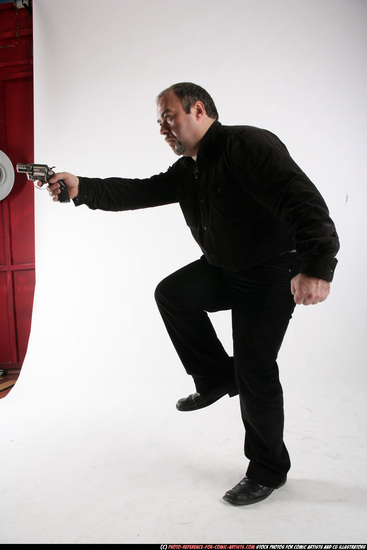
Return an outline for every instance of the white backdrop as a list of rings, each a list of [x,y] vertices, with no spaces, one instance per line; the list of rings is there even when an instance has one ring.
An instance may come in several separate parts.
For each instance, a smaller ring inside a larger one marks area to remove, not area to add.
[[[295,533],[308,542],[360,542],[367,533],[361,516],[366,500],[365,437],[366,335],[365,237],[366,233],[364,169],[366,142],[366,3],[358,0],[172,0],[34,0],[35,122],[35,160],[79,175],[145,177],[164,170],[176,160],[157,130],[155,96],[173,82],[189,80],[201,84],[213,95],[223,124],[250,124],[270,129],[286,143],[293,157],[319,188],[327,202],[341,238],[339,262],[329,299],[319,307],[297,308],[280,357],[287,412],[287,436],[295,463],[292,474],[300,483],[283,491],[284,501],[268,503],[247,528],[219,497],[240,479],[246,467],[242,452],[243,434],[236,400],[224,400],[195,416],[177,414],[174,403],[193,389],[169,341],[152,297],[156,284],[166,275],[199,256],[200,251],[192,239],[177,205],[135,212],[105,213],[52,202],[46,192],[36,192],[36,290],[31,338],[20,380],[7,398],[1,401],[1,451],[5,474],[1,540],[8,542],[163,542],[170,541],[243,542],[296,542]],[[222,313],[212,318],[228,350],[232,349],[229,315]],[[357,510],[324,506],[327,502],[342,502],[348,507],[357,499]],[[317,504],[318,522],[310,532]],[[195,524],[198,512],[203,516],[199,527]]]

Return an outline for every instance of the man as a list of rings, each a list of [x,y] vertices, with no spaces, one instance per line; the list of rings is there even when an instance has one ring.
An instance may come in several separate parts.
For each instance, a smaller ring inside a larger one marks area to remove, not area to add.
[[[284,144],[271,132],[248,126],[222,127],[213,100],[203,88],[191,83],[179,83],[163,91],[157,98],[157,109],[160,132],[180,159],[164,173],[142,180],[115,178],[102,179],[79,177],[66,173],[58,173],[50,180],[49,191],[55,201],[59,192],[58,179],[63,179],[76,205],[86,204],[89,208],[116,211],[142,208],[179,202],[186,221],[203,252],[202,257],[163,280],[156,289],[156,300],[171,340],[188,374],[193,377],[196,392],[179,400],[176,406],[179,411],[193,411],[210,405],[225,395],[239,394],[241,413],[245,429],[245,454],[249,461],[245,478],[222,498],[233,505],[245,505],[261,501],[286,482],[291,461],[283,440],[284,417],[282,392],[276,359],[295,304],[316,304],[327,299],[337,260],[335,256],[339,248],[338,237],[326,205],[318,190],[291,158]],[[234,357],[229,357],[216,335],[207,313],[226,309],[232,311]]]

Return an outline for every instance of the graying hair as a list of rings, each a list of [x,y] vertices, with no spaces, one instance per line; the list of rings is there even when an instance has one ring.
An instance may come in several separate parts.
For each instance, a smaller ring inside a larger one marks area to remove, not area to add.
[[[161,99],[162,96],[171,91],[175,93],[181,101],[183,107],[186,113],[190,113],[192,107],[197,101],[201,101],[204,105],[206,113],[210,118],[217,120],[219,117],[217,109],[212,98],[206,90],[200,86],[190,82],[183,82],[174,84],[164,90],[158,95],[157,100]]]

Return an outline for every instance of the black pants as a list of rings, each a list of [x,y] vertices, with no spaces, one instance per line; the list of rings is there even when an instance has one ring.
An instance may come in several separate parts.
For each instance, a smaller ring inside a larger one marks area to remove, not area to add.
[[[211,266],[202,258],[177,271],[163,280],[156,289],[156,299],[160,312],[173,344],[188,374],[193,377],[197,391],[200,392],[235,382],[239,392],[241,413],[245,429],[245,454],[249,461],[247,475],[255,481],[267,486],[275,486],[283,480],[290,467],[289,455],[283,440],[284,419],[283,396],[276,359],[295,305],[290,289],[290,281],[298,273],[299,259],[297,253],[286,253],[253,268],[240,272],[235,272]],[[233,347],[233,358],[227,354],[217,336],[207,313],[232,309]]]

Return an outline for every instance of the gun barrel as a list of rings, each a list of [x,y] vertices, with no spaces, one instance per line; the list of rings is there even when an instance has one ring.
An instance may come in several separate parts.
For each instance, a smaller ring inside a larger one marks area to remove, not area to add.
[[[32,166],[31,164],[27,164],[17,163],[16,168],[19,173],[24,173],[31,172],[32,170]]]

